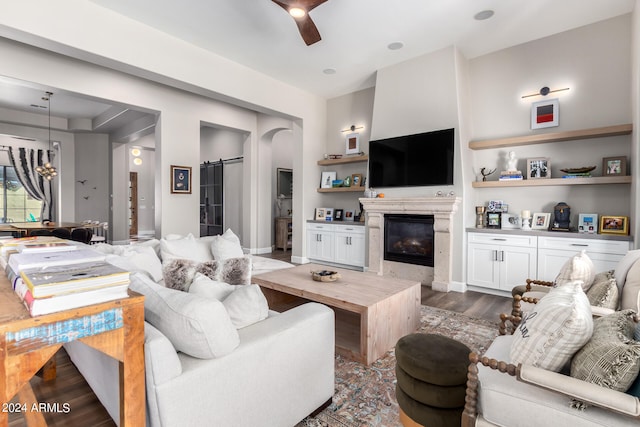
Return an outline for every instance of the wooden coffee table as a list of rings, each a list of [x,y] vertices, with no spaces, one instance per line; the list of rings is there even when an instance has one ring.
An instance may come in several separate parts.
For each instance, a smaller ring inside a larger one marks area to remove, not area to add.
[[[268,300],[270,308],[276,311],[283,311],[297,305],[311,301],[322,303],[334,309],[336,316],[336,351],[345,356],[368,365],[383,356],[386,352],[394,347],[398,339],[417,330],[420,320],[421,288],[420,282],[379,276],[372,273],[354,271],[312,264],[306,264],[291,268],[279,270],[252,277],[252,282],[259,284]],[[321,270],[339,271],[342,278],[335,282],[319,282],[312,280],[310,272]]]

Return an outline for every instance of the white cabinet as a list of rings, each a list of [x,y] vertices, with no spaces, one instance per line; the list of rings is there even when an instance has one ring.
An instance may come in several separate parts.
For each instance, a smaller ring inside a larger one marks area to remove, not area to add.
[[[334,228],[332,224],[313,224],[309,223],[307,226],[307,251],[309,259],[320,261],[333,261],[335,256],[334,247]]]
[[[593,261],[596,273],[615,269],[616,265],[631,248],[631,243],[627,241],[556,237],[538,237],[538,259],[537,278],[540,280],[553,281],[564,264],[569,259],[581,250],[585,250],[590,259]]]
[[[307,224],[307,257],[314,262],[333,264],[356,267],[360,268],[364,267],[365,255],[365,233],[364,226],[355,225],[309,222]]]
[[[365,250],[364,245],[365,239],[364,226],[348,226],[335,224],[335,262],[342,264],[360,267],[364,267],[365,257]]]
[[[518,284],[524,283],[527,278],[535,278],[537,262],[537,236],[498,234],[468,233],[468,275],[467,282],[471,285],[501,290],[509,291]]]

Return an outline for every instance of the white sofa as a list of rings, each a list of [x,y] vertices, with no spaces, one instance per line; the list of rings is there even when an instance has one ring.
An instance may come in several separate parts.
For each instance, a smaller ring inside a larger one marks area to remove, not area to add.
[[[222,337],[219,346],[212,345],[214,355],[194,357],[176,349],[190,346],[190,336],[177,331],[159,330],[171,327],[172,319],[164,323],[158,321],[149,310],[154,310],[153,305],[166,304],[169,312],[182,307],[195,313],[180,326],[195,332],[204,325],[218,324],[216,319],[209,323],[197,318],[204,311],[221,307],[190,293],[162,287],[150,279],[151,273],[135,272],[132,276],[131,288],[145,294],[145,357],[147,425],[152,427],[195,426],[292,426],[331,400],[334,390],[334,312],[326,306],[315,303],[308,303],[281,313],[269,311],[266,318]],[[77,341],[65,345],[66,351],[113,419],[119,426],[119,366],[117,361]],[[205,334],[205,342],[212,336]]]

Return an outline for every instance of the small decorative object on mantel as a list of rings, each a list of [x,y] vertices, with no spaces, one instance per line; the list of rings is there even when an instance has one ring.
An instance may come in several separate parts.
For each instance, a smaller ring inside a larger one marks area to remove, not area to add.
[[[567,168],[559,169],[565,173],[562,178],[582,178],[591,177],[591,171],[595,170],[597,166],[588,166],[590,167]]]
[[[493,170],[487,170],[489,169],[482,167],[484,168],[481,168],[480,172],[483,177],[482,181],[485,182],[487,181],[487,176],[489,176],[495,172],[496,171],[495,167]]]
[[[598,214],[585,214],[579,214],[578,231],[580,233],[587,233],[596,234],[598,227]]]
[[[570,231],[570,218],[571,210],[570,206],[563,202],[559,202],[554,208],[554,220],[553,225],[551,228],[552,231]]]
[[[311,271],[312,278],[314,281],[325,282],[333,282],[337,280],[341,277],[339,273],[335,271],[322,270],[320,271]]]

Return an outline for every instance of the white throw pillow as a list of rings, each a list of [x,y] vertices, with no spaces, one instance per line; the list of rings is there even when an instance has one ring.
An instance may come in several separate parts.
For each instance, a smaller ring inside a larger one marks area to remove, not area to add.
[[[227,229],[222,235],[215,237],[211,243],[211,252],[215,260],[222,261],[231,258],[238,258],[244,256],[244,254],[238,237],[233,232],[231,229]]]
[[[211,252],[207,244],[199,241],[191,233],[185,237],[178,239],[169,239],[163,238],[160,242],[160,251],[163,264],[164,263],[176,259],[187,259],[199,262],[209,261],[213,259]]]
[[[232,322],[237,329],[240,329],[265,319],[268,315],[268,303],[259,286],[255,284],[238,286],[222,303],[227,310]]]
[[[214,280],[200,273],[196,273],[194,279],[187,292],[195,294],[203,297],[216,299],[222,301],[230,295],[238,286],[233,285],[220,281]]]
[[[151,247],[140,247],[122,246],[124,249],[106,256],[106,261],[116,266],[131,272],[143,272],[149,275],[150,278],[156,282],[162,281],[163,277],[162,265],[153,248]]]
[[[524,316],[520,325],[514,333],[510,353],[511,363],[515,364],[522,363],[557,372],[563,369],[570,361],[573,356],[591,337],[593,330],[593,321],[589,301],[581,286],[582,281],[575,281],[552,289],[545,297],[541,299],[533,310]]]
[[[596,273],[593,263],[584,250],[583,250],[565,262],[558,275],[555,280],[556,287],[567,283],[571,283],[578,280],[583,282],[582,287],[585,293],[593,283]]]
[[[130,288],[134,291],[144,294],[145,320],[165,335],[171,342],[175,349],[196,358],[209,359],[223,356],[232,352],[239,344],[239,335],[224,306],[220,301],[163,287],[153,282],[144,275],[134,274],[131,278]]]

